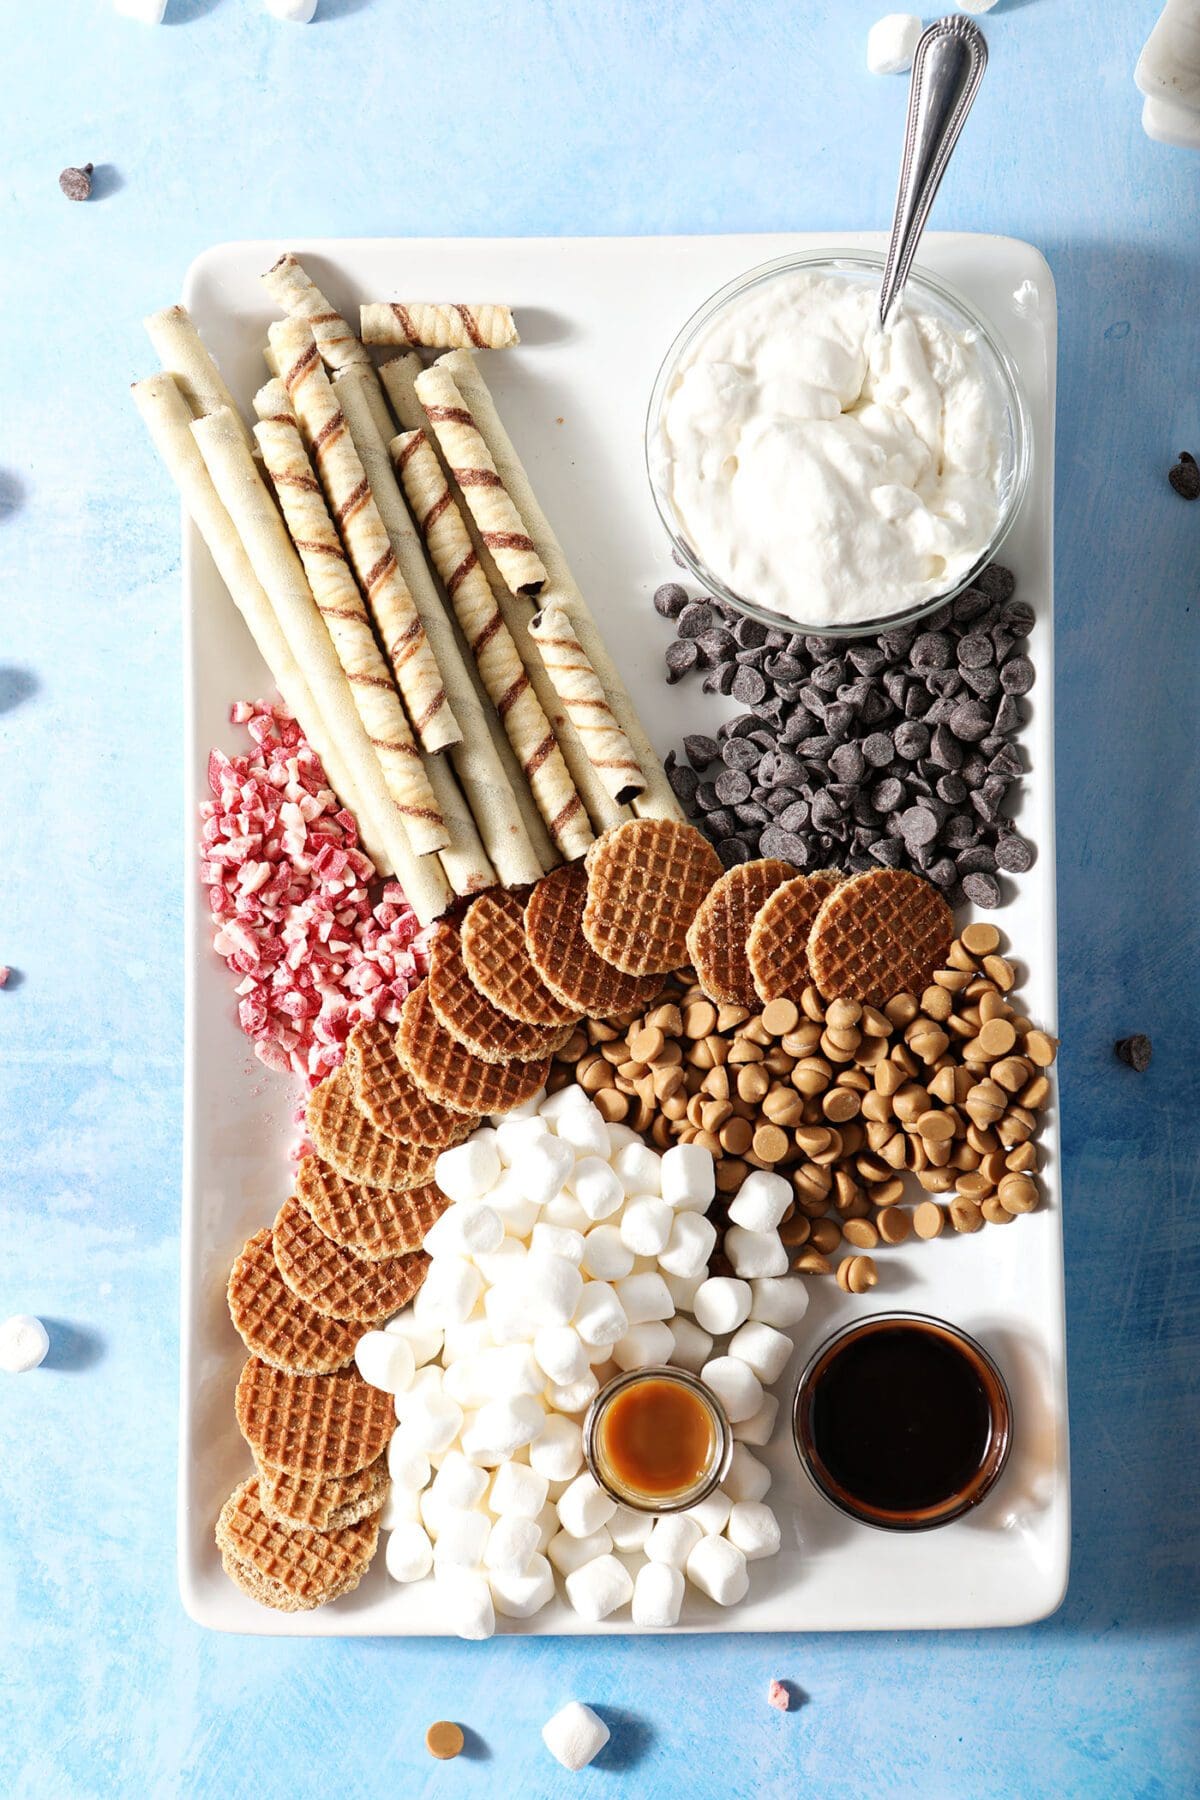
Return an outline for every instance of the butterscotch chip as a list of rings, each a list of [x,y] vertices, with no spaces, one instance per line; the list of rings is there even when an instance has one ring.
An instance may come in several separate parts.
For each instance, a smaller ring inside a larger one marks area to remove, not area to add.
[[[316,1310],[335,1319],[355,1321],[364,1326],[394,1314],[410,1302],[423,1284],[430,1260],[422,1250],[383,1260],[368,1260],[324,1235],[304,1206],[293,1196],[282,1205],[273,1225],[272,1240],[275,1262],[287,1286]]]
[[[390,1484],[386,1454],[363,1469],[342,1477],[306,1478],[275,1469],[255,1458],[260,1501],[266,1513],[285,1528],[295,1530],[338,1530],[358,1522],[383,1506]]]
[[[318,1086],[310,1096],[306,1110],[306,1127],[320,1156],[349,1180],[401,1191],[419,1187],[431,1178],[439,1151],[429,1147],[406,1144],[381,1132],[357,1105],[350,1075],[344,1066]],[[464,1120],[461,1138],[468,1136],[473,1121]]]
[[[880,1238],[888,1245],[896,1245],[905,1241],[913,1227],[911,1217],[900,1208],[895,1206],[888,1206],[880,1210],[876,1215],[875,1224]]]
[[[355,1589],[369,1565],[378,1541],[379,1513],[337,1531],[291,1531],[270,1517],[261,1503],[257,1478],[252,1478],[236,1488],[223,1507],[216,1526],[216,1540],[226,1570],[241,1588],[261,1603],[285,1611],[310,1610]]]
[[[595,1019],[630,1017],[640,1013],[657,998],[662,986],[661,977],[637,977],[620,971],[596,953],[584,935],[582,923],[589,878],[582,862],[560,866],[536,884],[526,904],[524,916],[525,937],[530,959],[542,983],[562,1002]]]
[[[786,1132],[776,1125],[766,1124],[754,1131],[752,1141],[753,1152],[762,1162],[773,1164],[780,1162],[788,1155],[789,1143]]]
[[[929,883],[905,870],[880,869],[851,877],[826,897],[812,925],[808,943],[808,957],[816,987],[827,997],[841,996],[880,1006],[903,991],[913,995],[924,988],[944,962],[953,937],[953,914],[941,894]]]
[[[982,1200],[980,1209],[983,1218],[987,1223],[1005,1225],[1013,1222],[1015,1214],[1006,1207],[997,1195],[991,1195]]]
[[[683,1013],[683,1032],[689,1038],[695,1040],[707,1039],[715,1030],[717,1021],[717,1009],[707,1000],[698,1000],[687,1005]]]
[[[722,875],[722,866],[713,846],[694,827],[674,820],[636,819],[609,829],[590,846],[586,855],[587,897],[582,917],[583,935],[598,955],[629,975],[666,974],[687,961],[687,933],[706,895]]]
[[[354,1368],[328,1375],[298,1376],[282,1372],[253,1355],[244,1365],[236,1390],[235,1411],[240,1430],[258,1459],[276,1469],[307,1478],[348,1475],[376,1461],[386,1448],[396,1423],[393,1397],[367,1384]]]
[[[876,1248],[879,1242],[880,1235],[875,1225],[868,1218],[848,1218],[842,1226],[842,1235],[846,1242],[861,1250],[870,1250]]]
[[[497,1008],[480,992],[468,972],[463,956],[459,930],[446,922],[437,926],[430,947],[430,964],[427,982],[428,1002],[438,1022],[475,1056],[486,1062],[533,1061],[553,1054],[565,1044],[572,1026],[561,1023],[546,1027],[515,1020]]]
[[[960,935],[960,940],[965,949],[973,956],[986,956],[998,950],[1000,942],[1000,932],[994,925],[983,923],[974,923],[967,926]]]
[[[783,997],[802,1001],[805,989],[814,981],[807,950],[808,936],[822,903],[845,879],[834,871],[820,871],[795,877],[775,889],[756,914],[747,943],[747,956],[755,991],[764,1002]]]
[[[432,1182],[407,1191],[387,1190],[349,1182],[316,1154],[303,1157],[296,1173],[296,1196],[324,1235],[370,1262],[405,1255],[420,1249],[426,1233],[451,1203]]]
[[[396,1054],[394,1028],[376,1020],[357,1025],[348,1040],[345,1062],[359,1107],[380,1131],[407,1144],[416,1145],[439,1151],[461,1141],[464,1125],[463,1115],[437,1106],[405,1072]]]
[[[549,1070],[549,1059],[493,1062],[480,1059],[450,1035],[433,1014],[426,981],[410,991],[403,1005],[397,1036],[397,1050],[408,1073],[427,1094],[439,1104],[467,1114],[504,1114],[532,1098],[544,1084]]]
[[[344,1368],[352,1361],[362,1325],[326,1316],[291,1291],[283,1280],[273,1254],[271,1229],[265,1228],[250,1238],[233,1264],[227,1287],[227,1300],[232,1321],[248,1350],[281,1371],[295,1375],[327,1374]]]
[[[915,1208],[912,1217],[912,1227],[917,1236],[923,1239],[930,1240],[939,1236],[943,1230],[946,1216],[945,1209],[933,1201],[923,1201]]]
[[[1016,1033],[1011,1023],[1006,1019],[995,1017],[982,1024],[976,1041],[984,1054],[988,1059],[1004,1057],[1012,1049],[1016,1041]]]
[[[975,1200],[962,1195],[955,1195],[949,1206],[949,1215],[954,1229],[961,1233],[972,1233],[982,1228],[984,1220],[979,1204]]]
[[[687,951],[704,991],[717,1000],[752,1008],[758,998],[748,959],[748,940],[756,915],[772,893],[796,874],[792,865],[776,859],[759,859],[734,866],[716,881],[700,906],[687,935]]]
[[[448,1760],[457,1757],[463,1750],[465,1739],[462,1729],[455,1723],[448,1721],[438,1721],[428,1727],[425,1737],[426,1746],[431,1755],[440,1760]]]
[[[1040,1030],[1031,1030],[1025,1035],[1022,1047],[1025,1055],[1036,1065],[1041,1068],[1049,1067],[1054,1061],[1057,1053],[1057,1040]]]
[[[1027,1175],[1020,1173],[1010,1173],[1000,1181],[997,1190],[997,1199],[1009,1214],[1027,1213],[1033,1211],[1038,1203],[1037,1187]]]
[[[839,1286],[848,1293],[860,1294],[877,1284],[878,1276],[877,1269],[872,1257],[865,1255],[857,1255],[842,1260],[837,1266],[836,1277]]]
[[[663,1052],[666,1040],[663,1031],[656,1026],[647,1025],[630,1035],[629,1048],[631,1056],[637,1061],[647,1064],[653,1064]]]
[[[463,918],[461,932],[462,956],[471,980],[490,1003],[508,1016],[531,1025],[547,1027],[574,1022],[578,1017],[578,1009],[556,997],[545,985],[531,961],[525,935],[525,907],[512,892],[493,892],[474,900]]]

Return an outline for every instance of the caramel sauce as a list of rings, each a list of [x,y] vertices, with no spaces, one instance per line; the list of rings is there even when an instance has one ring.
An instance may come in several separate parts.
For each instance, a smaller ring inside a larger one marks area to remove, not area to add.
[[[604,1412],[598,1431],[598,1452],[616,1482],[628,1492],[664,1499],[695,1486],[710,1468],[716,1445],[716,1430],[712,1416],[702,1400],[680,1383],[658,1375],[635,1383],[614,1396]]]

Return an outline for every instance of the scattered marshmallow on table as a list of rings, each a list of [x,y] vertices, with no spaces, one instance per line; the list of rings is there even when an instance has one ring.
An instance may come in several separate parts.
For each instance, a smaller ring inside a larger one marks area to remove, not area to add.
[[[732,1506],[726,1526],[727,1538],[742,1551],[748,1561],[771,1556],[777,1553],[781,1544],[781,1530],[776,1516],[771,1507],[762,1502],[739,1501]]]
[[[420,1505],[421,1493],[419,1489],[402,1486],[394,1481],[389,1484],[379,1515],[379,1527],[382,1532],[389,1533],[401,1525],[408,1523],[420,1523]]]
[[[13,1315],[0,1326],[0,1368],[9,1373],[30,1372],[41,1365],[49,1350],[49,1336],[41,1320],[32,1315]]]
[[[423,1248],[432,1256],[455,1254],[471,1258],[496,1251],[505,1240],[505,1225],[499,1213],[480,1198],[452,1204],[426,1233]]]
[[[579,1616],[589,1622],[598,1623],[629,1602],[633,1593],[633,1579],[623,1563],[610,1553],[600,1556],[573,1571],[565,1577],[564,1584],[568,1601]]]
[[[660,1563],[683,1569],[691,1552],[700,1541],[703,1534],[699,1525],[684,1512],[661,1515],[655,1523],[645,1546],[645,1554],[651,1562]]]
[[[708,1277],[706,1265],[702,1265],[698,1273],[687,1276],[678,1275],[662,1268],[660,1256],[660,1269],[678,1312],[690,1313],[693,1308],[695,1294]]]
[[[758,1320],[747,1320],[734,1334],[728,1346],[728,1353],[746,1363],[754,1372],[764,1386],[770,1386],[781,1377],[791,1357],[793,1346],[791,1337]]]
[[[565,1257],[542,1253],[531,1253],[520,1267],[517,1280],[534,1326],[564,1326],[570,1323],[582,1296],[584,1284],[580,1270]]]
[[[526,1517],[536,1521],[547,1502],[548,1484],[546,1477],[527,1464],[509,1461],[499,1465],[492,1477],[487,1499],[488,1510],[496,1515]]]
[[[754,1456],[742,1443],[734,1441],[729,1467],[722,1485],[723,1490],[732,1502],[761,1500],[770,1489],[772,1477],[769,1469]]]
[[[393,1527],[388,1534],[385,1552],[385,1560],[388,1573],[398,1582],[406,1583],[418,1581],[429,1574],[433,1566],[433,1547],[424,1528],[416,1521],[403,1521]]]
[[[634,1583],[632,1603],[632,1618],[635,1625],[655,1629],[666,1629],[678,1624],[685,1591],[685,1581],[681,1569],[664,1562],[646,1562],[638,1571]]]
[[[748,1282],[735,1277],[709,1277],[699,1285],[693,1300],[693,1312],[698,1325],[714,1337],[734,1332],[749,1316],[752,1292]]]
[[[576,1478],[560,1497],[557,1503],[558,1516],[563,1529],[572,1535],[580,1538],[589,1536],[605,1526],[616,1510],[616,1502],[600,1487],[590,1472],[585,1471]]]
[[[166,12],[167,0],[114,0],[115,11],[120,15],[151,25],[156,25],[162,22]]]
[[[456,1634],[466,1639],[483,1640],[495,1633],[495,1615],[490,1585],[483,1573],[449,1564],[435,1567],[436,1583],[436,1604]]]
[[[369,1385],[394,1395],[404,1392],[410,1385],[416,1371],[415,1359],[407,1339],[379,1330],[366,1332],[359,1340],[355,1350],[355,1363],[359,1373]]]
[[[764,1170],[752,1170],[743,1181],[736,1196],[728,1208],[728,1216],[732,1224],[756,1231],[772,1231],[777,1229],[794,1197],[791,1185],[783,1176]]]
[[[777,1231],[753,1231],[741,1226],[733,1225],[725,1233],[724,1250],[736,1275],[744,1279],[777,1277],[786,1275],[790,1267],[789,1255]]]
[[[686,1571],[687,1579],[720,1606],[734,1605],[744,1598],[749,1586],[749,1575],[746,1558],[742,1551],[725,1537],[713,1535],[700,1538],[687,1558]]]
[[[571,1145],[545,1132],[522,1148],[518,1164],[511,1171],[524,1197],[536,1207],[546,1207],[559,1193],[575,1165],[574,1153]]]
[[[613,1359],[622,1371],[668,1364],[673,1360],[675,1346],[674,1327],[661,1321],[645,1321],[634,1325],[613,1347]]]
[[[543,1740],[552,1754],[565,1769],[576,1772],[591,1762],[609,1741],[610,1730],[592,1709],[574,1699],[566,1704],[542,1729]]]
[[[533,1228],[530,1240],[529,1254],[553,1255],[569,1261],[576,1267],[585,1267],[585,1234],[577,1229],[561,1226],[545,1220],[540,1220]]]
[[[678,1211],[692,1211],[703,1213],[715,1197],[715,1162],[710,1152],[695,1144],[677,1144],[668,1149],[661,1158],[660,1170],[662,1198]]]
[[[463,1428],[464,1410],[441,1390],[416,1394],[411,1390],[404,1396],[405,1412],[402,1422],[407,1437],[414,1448],[429,1454],[437,1454],[451,1446]]]
[[[554,1598],[555,1589],[554,1572],[544,1556],[535,1552],[523,1574],[516,1576],[495,1571],[490,1572],[489,1579],[495,1610],[507,1618],[521,1619],[532,1617]]]
[[[869,71],[878,76],[905,72],[910,68],[922,28],[921,18],[911,14],[891,13],[879,18],[868,32],[866,58]]]
[[[572,1193],[564,1189],[545,1205],[541,1214],[542,1221],[555,1226],[571,1230],[582,1237],[591,1229],[593,1223]]]
[[[535,1116],[505,1115],[494,1129],[494,1144],[501,1164],[506,1168],[511,1168],[523,1160],[526,1151],[555,1141],[545,1121]]]
[[[390,1440],[387,1453],[389,1474],[394,1485],[419,1491],[429,1485],[431,1473],[430,1461],[425,1451],[413,1443],[411,1436],[401,1424],[394,1431]]]

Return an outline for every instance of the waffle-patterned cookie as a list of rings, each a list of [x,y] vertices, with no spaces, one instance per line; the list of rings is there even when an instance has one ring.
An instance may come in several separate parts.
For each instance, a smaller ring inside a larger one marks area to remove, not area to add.
[[[462,1114],[437,1106],[404,1071],[396,1053],[394,1028],[377,1021],[358,1025],[350,1035],[345,1061],[359,1107],[379,1130],[408,1144],[424,1146],[437,1152],[461,1141],[465,1122]],[[472,1128],[481,1121],[470,1121]]]
[[[589,889],[581,923],[585,938],[600,956],[631,975],[663,975],[681,966],[687,959],[687,932],[707,894],[723,872],[721,862],[710,842],[692,826],[674,820],[636,819],[607,830],[589,849],[585,860]]]
[[[507,1017],[537,1026],[573,1025],[580,1017],[578,1009],[557,999],[546,986],[531,962],[525,935],[525,907],[519,898],[509,891],[494,891],[474,901],[464,916],[461,931],[462,956],[470,979],[489,1002]]]
[[[791,864],[775,859],[760,859],[739,864],[725,872],[705,897],[687,933],[687,951],[698,981],[710,998],[728,1004],[755,1007],[758,999],[746,948],[755,917],[771,895],[797,873]]]
[[[404,1000],[397,1036],[397,1048],[408,1074],[438,1103],[466,1113],[505,1114],[532,1098],[544,1084],[549,1071],[549,1060],[488,1062],[472,1054],[438,1022],[429,1001],[427,980],[420,983]]]
[[[386,1454],[367,1467],[344,1477],[308,1479],[275,1469],[255,1459],[260,1501],[265,1512],[285,1529],[328,1531],[351,1526],[383,1506],[390,1484]]]
[[[324,1315],[366,1327],[397,1312],[413,1298],[424,1281],[430,1260],[422,1250],[384,1260],[367,1260],[325,1236],[303,1205],[294,1196],[286,1200],[276,1216],[273,1229],[274,1258],[282,1278],[295,1295]]]
[[[321,1157],[350,1180],[404,1192],[426,1183],[432,1176],[438,1152],[430,1147],[409,1145],[379,1131],[356,1104],[351,1077],[344,1065],[314,1090],[307,1104],[306,1121],[311,1139]]]
[[[465,966],[458,927],[444,923],[437,928],[431,943],[428,988],[429,1003],[436,1017],[452,1036],[485,1062],[528,1061],[551,1055],[564,1044],[572,1028],[568,1023],[543,1028],[512,1019],[492,1005],[476,987]]]
[[[843,997],[878,1006],[904,990],[919,995],[945,961],[953,939],[953,914],[946,900],[927,880],[905,870],[879,869],[851,877],[826,898],[815,918],[808,942],[808,958],[818,990],[828,999]]]
[[[298,1375],[327,1374],[345,1367],[352,1361],[362,1326],[327,1316],[296,1294],[284,1282],[273,1252],[271,1231],[268,1226],[250,1238],[234,1262],[226,1291],[231,1320],[249,1351],[283,1371]]]
[[[814,980],[808,958],[808,940],[812,925],[824,900],[845,878],[837,871],[823,870],[793,876],[767,897],[754,918],[747,939],[746,956],[753,986],[759,1002],[784,997],[798,1002],[805,987]]]
[[[379,1261],[408,1254],[421,1248],[426,1233],[451,1203],[431,1181],[413,1190],[395,1191],[349,1182],[316,1155],[307,1155],[297,1167],[295,1194],[321,1231],[327,1237],[367,1261]]]
[[[378,1539],[379,1517],[377,1512],[350,1526],[334,1531],[299,1531],[286,1529],[269,1516],[262,1503],[257,1478],[251,1478],[236,1488],[223,1507],[216,1526],[216,1540],[227,1574],[254,1599],[282,1611],[311,1610],[356,1588],[371,1561]]]
[[[587,896],[588,877],[583,863],[561,865],[536,884],[525,907],[525,936],[530,959],[542,981],[557,997],[583,1015],[600,1020],[634,1016],[653,1002],[662,986],[661,978],[629,976],[598,955],[583,934],[582,919]]]
[[[308,1377],[286,1374],[254,1355],[243,1366],[236,1391],[235,1408],[238,1425],[257,1460],[293,1475],[315,1478],[349,1475],[375,1461],[385,1452],[396,1423],[393,1397],[367,1384],[353,1367],[335,1374]]]

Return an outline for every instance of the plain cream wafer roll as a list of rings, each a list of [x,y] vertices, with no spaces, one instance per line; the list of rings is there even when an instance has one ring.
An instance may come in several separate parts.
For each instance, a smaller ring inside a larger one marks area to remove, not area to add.
[[[435,752],[461,740],[462,732],[448,700],[441,672],[410,592],[406,584],[339,403],[307,325],[289,319],[270,326],[270,341],[352,564],[363,589],[403,697],[416,737],[424,749]]]
[[[287,389],[275,380],[256,394],[254,404],[261,420],[253,432],[293,542],[300,556],[317,606],[351,688],[356,709],[379,760],[388,790],[402,815],[414,850],[420,855],[442,848],[450,841],[446,823],[431,788],[391,674],[377,646],[369,616],[313,471],[295,420],[286,418],[279,408],[288,406]]]
[[[175,304],[146,318],[144,324],[164,371],[173,375],[193,415],[199,417],[225,406],[232,412],[249,445],[250,436],[220,371],[204,344],[186,308]]]
[[[337,370],[357,363],[371,368],[370,358],[349,324],[334,308],[312,281],[295,255],[287,251],[261,278],[271,296],[289,317],[304,321],[311,331],[326,365]]]
[[[440,592],[395,476],[386,445],[395,428],[374,371],[355,366],[336,377],[335,389],[399,564],[438,660],[452,708],[463,729],[463,740],[447,753],[499,881],[508,888],[535,881],[561,860],[547,833],[507,739],[482,688],[478,674]]]
[[[586,602],[575,581],[560,544],[538,502],[524,468],[499,417],[476,358],[460,351],[448,353],[435,367],[444,367],[453,376],[493,459],[529,528],[550,577],[541,598],[543,605],[559,605],[567,611],[581,643],[604,688],[615,715],[633,748],[647,785],[634,802],[634,812],[643,817],[680,819],[684,817],[653,747]]]
[[[490,697],[503,724],[552,839],[568,860],[582,855],[595,839],[583,803],[570,777],[549,722],[533,690],[523,662],[499,610],[441,466],[423,430],[397,436],[390,447],[405,492]]]
[[[643,791],[646,782],[628,739],[618,723],[599,680],[577,637],[567,613],[558,606],[542,608],[530,622],[530,635],[541,653],[543,662],[594,767],[617,802],[628,803]]]
[[[429,303],[408,301],[363,304],[360,309],[360,327],[363,344],[444,350],[456,348],[501,349],[517,346],[520,340],[510,307],[489,303]]]
[[[356,711],[351,691],[327,630],[317,610],[308,581],[273,500],[227,408],[194,422],[191,429],[212,480],[330,731],[337,742],[360,792],[379,824],[379,835],[408,898],[422,925],[441,915],[450,900],[450,889],[436,856],[418,857],[413,850],[402,819],[388,793],[378,761]]]
[[[375,815],[364,799],[327,725],[217,492],[191,432],[193,414],[175,378],[163,372],[133,384],[133,400],[230,595],[239,610],[282,699],[322,763],[328,780],[357,821],[361,843],[381,874],[392,874],[395,868],[383,844]]]
[[[548,577],[529,532],[501,477],[451,372],[439,362],[416,377],[416,391],[446,462],[503,580],[515,596],[539,595]]]
[[[554,729],[558,745],[597,834],[632,817],[630,809],[616,804],[593,768],[582,743],[556,693],[542,660],[527,631],[531,613],[527,602],[513,597],[499,576],[469,513],[462,513],[464,521],[505,622],[523,660],[540,703]],[[425,429],[428,424],[414,385],[423,365],[415,352],[388,360],[380,369],[380,377],[398,419],[406,430]],[[501,737],[510,758],[513,753],[505,735]],[[526,797],[530,793],[523,779],[519,785]],[[432,449],[438,454],[436,442],[428,432]],[[488,708],[493,724],[497,724],[493,710]]]

